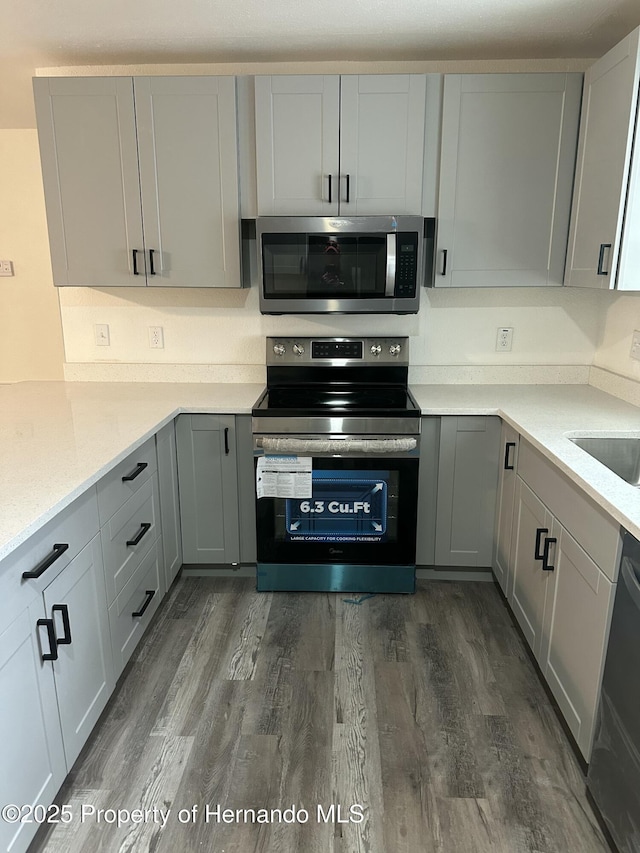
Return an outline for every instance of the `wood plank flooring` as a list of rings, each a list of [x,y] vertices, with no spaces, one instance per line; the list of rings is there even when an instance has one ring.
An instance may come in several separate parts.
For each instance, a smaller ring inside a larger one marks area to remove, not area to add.
[[[177,853],[512,853],[595,853],[608,849],[585,797],[583,776],[498,591],[492,584],[422,581],[415,596],[376,595],[357,604],[350,594],[256,594],[252,580],[181,578],[169,593],[57,800],[72,807],[73,821],[44,830],[33,844],[33,853]],[[256,823],[243,813],[224,823],[213,811],[256,809]],[[119,808],[122,826],[114,823]],[[272,816],[259,810],[281,810]],[[286,809],[298,811],[294,821]]]

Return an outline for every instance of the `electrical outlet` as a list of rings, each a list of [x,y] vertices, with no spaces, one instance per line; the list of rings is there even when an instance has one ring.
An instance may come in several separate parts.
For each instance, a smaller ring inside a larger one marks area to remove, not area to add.
[[[95,324],[94,327],[95,342],[96,346],[110,346],[110,333],[108,324]]]
[[[635,330],[632,337],[632,344],[630,353],[630,357],[640,361],[640,331]]]
[[[149,348],[164,348],[164,344],[163,327],[157,326],[148,327],[149,333]]]
[[[501,352],[506,352],[511,351],[512,347],[513,331],[513,327],[501,327],[497,329],[496,347],[496,351]]]
[[[13,276],[14,274],[12,261],[8,260],[0,260],[0,276]]]

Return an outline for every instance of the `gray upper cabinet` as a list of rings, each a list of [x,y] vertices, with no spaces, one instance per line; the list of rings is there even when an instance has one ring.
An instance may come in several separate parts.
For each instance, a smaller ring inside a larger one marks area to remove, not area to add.
[[[240,287],[240,264],[235,79],[231,77],[155,77],[151,78],[35,78],[34,88],[54,281],[56,285],[101,286]]]
[[[629,290],[640,290],[640,240],[637,235],[640,218],[640,157],[632,155],[637,109],[640,72],[640,29],[636,29],[590,68],[586,73],[574,196],[565,281],[567,285],[607,289],[614,288]]]
[[[582,74],[515,74],[446,75],[444,84],[435,286],[520,286],[561,285],[563,281],[582,87]]]
[[[260,76],[255,79],[257,174],[257,202],[259,215],[348,215],[421,213],[426,81],[425,75],[397,75],[328,76]]]

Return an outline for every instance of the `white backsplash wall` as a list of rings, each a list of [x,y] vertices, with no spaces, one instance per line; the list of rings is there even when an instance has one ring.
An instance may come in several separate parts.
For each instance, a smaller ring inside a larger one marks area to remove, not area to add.
[[[439,372],[449,381],[586,381],[599,338],[603,299],[609,294],[582,290],[556,288],[423,290],[419,315],[324,315],[264,316],[259,313],[257,287],[246,290],[109,289],[61,288],[60,295],[68,378],[172,379],[263,380],[266,335],[409,335],[413,381],[438,381]],[[512,352],[495,352],[497,328],[501,326],[514,327]],[[148,326],[163,326],[164,349],[149,348]],[[111,346],[96,347],[94,325],[108,323]],[[202,365],[243,366],[244,371],[215,370],[203,370]],[[528,373],[504,369],[525,366]],[[453,366],[464,370],[440,372]],[[177,375],[175,365],[182,366]]]
[[[634,330],[640,332],[640,293],[622,293],[613,292],[604,294],[606,302],[603,306],[601,336],[594,357],[594,366],[640,382],[640,361],[631,358],[630,354]]]

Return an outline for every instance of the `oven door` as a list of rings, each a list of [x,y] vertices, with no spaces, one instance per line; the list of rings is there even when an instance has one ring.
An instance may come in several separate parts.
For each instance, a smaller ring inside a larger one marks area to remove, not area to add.
[[[311,497],[256,497],[258,573],[258,589],[284,589],[335,590],[369,592],[413,592],[415,587],[415,564],[419,457],[417,449],[407,453],[376,455],[314,455],[311,459]]]

